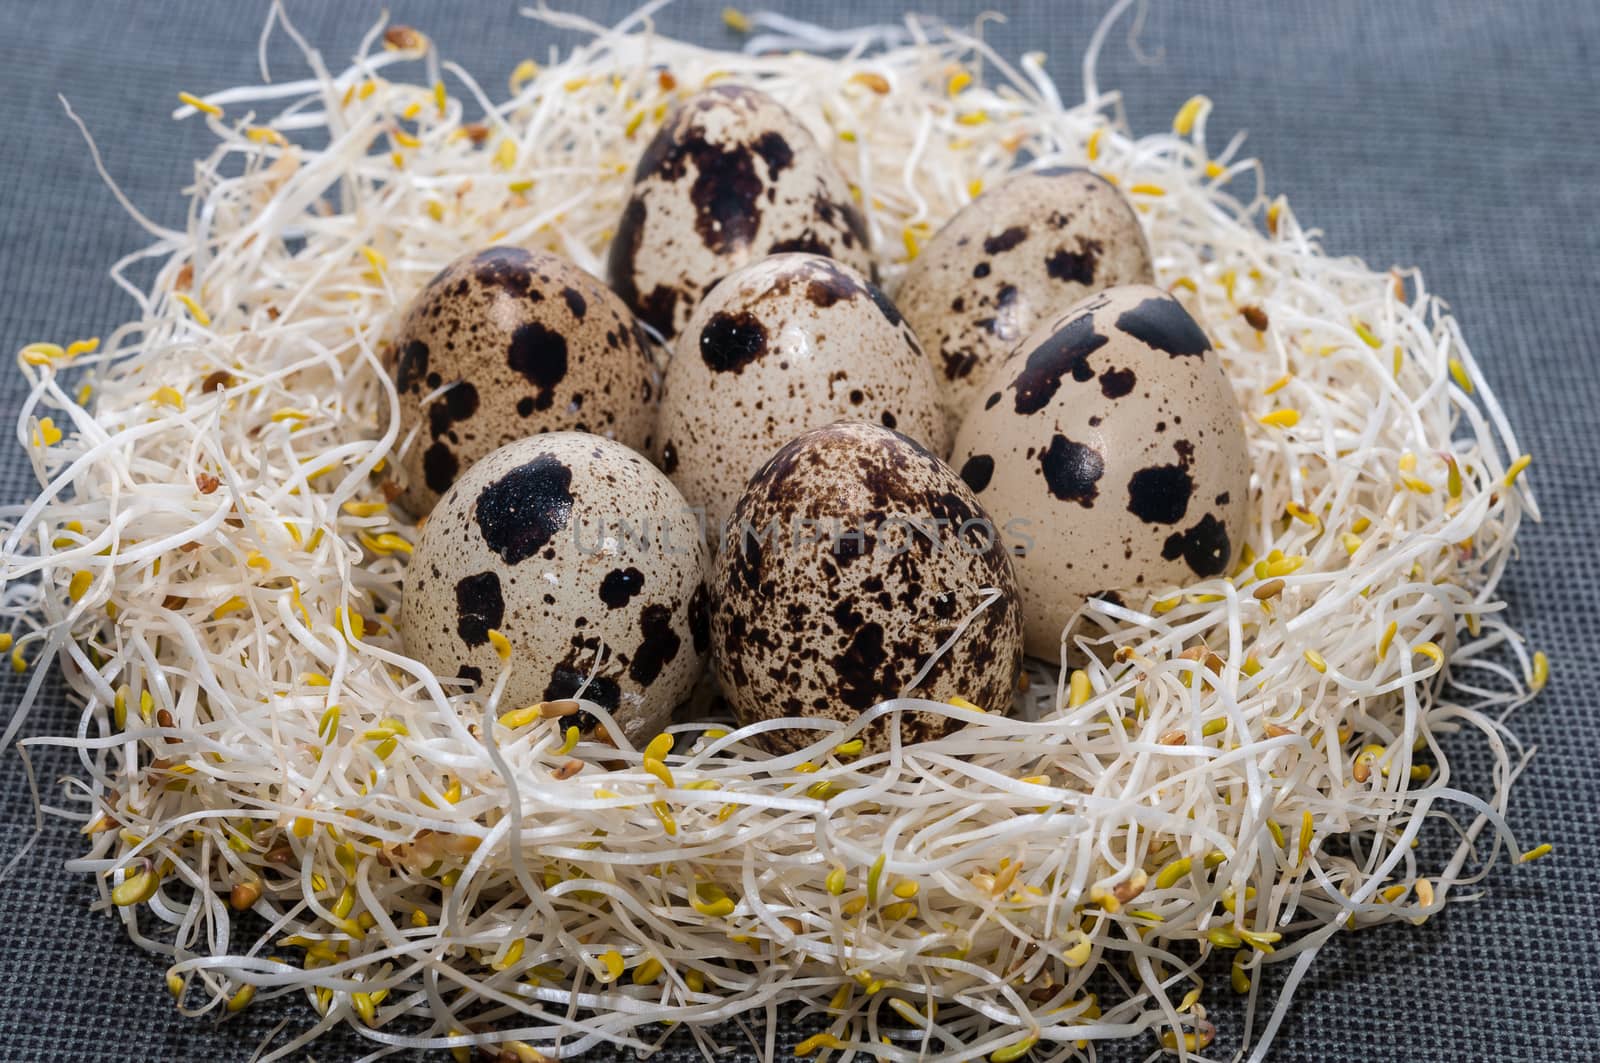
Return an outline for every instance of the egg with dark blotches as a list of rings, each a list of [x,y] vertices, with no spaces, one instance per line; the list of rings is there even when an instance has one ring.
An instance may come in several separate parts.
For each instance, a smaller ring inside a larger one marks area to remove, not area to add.
[[[818,255],[785,254],[759,260],[724,279],[704,298],[675,342],[661,398],[658,462],[692,505],[704,506],[710,528],[719,528],[752,473],[783,444],[803,430],[845,418],[873,421],[900,431],[940,454],[948,452],[949,430],[939,411],[933,371],[911,330],[885,295],[852,268]]]
[[[915,440],[875,424],[842,422],[804,432],[783,447],[754,476],[737,503],[714,565],[711,632],[713,674],[743,724],[798,716],[854,722],[863,711],[901,694],[936,701],[964,698],[988,712],[1005,712],[1011,704],[1022,660],[1022,617],[1016,577],[1006,545],[971,491],[945,463]],[[906,743],[941,737],[958,726],[949,716],[919,711],[902,713],[899,735]],[[793,751],[817,739],[818,731],[779,727],[762,738],[773,751]],[[886,748],[890,728],[879,719],[862,734],[869,751]],[[913,688],[919,672],[948,640],[950,644]]]
[[[643,152],[609,254],[609,283],[637,315],[670,340],[684,325],[700,299],[722,277],[756,258],[783,252],[807,252],[835,258],[870,276],[873,267],[866,227],[843,175],[793,114],[765,93],[730,83],[709,88],[680,103]]]
[[[392,345],[391,368],[399,396],[401,441],[416,432],[403,456],[404,488],[400,503],[415,516],[427,513],[457,477],[481,457],[509,441],[543,432],[567,430],[592,432],[641,450],[652,446],[656,414],[656,369],[651,349],[626,306],[603,284],[570,261],[551,254],[501,246],[462,256],[442,270],[411,302]]]
[[[1137,285],[1109,289],[1044,322],[990,377],[957,436],[951,463],[991,513],[1020,532],[1016,563],[1023,589],[1029,654],[1053,660],[1059,656],[1065,627],[1087,597],[1135,595],[1225,574],[1249,526],[1250,462],[1239,404],[1205,333],[1180,302],[1159,288]]]
[[[1117,285],[1153,282],[1151,253],[1134,209],[1118,189],[1087,169],[1055,167],[1015,175],[983,193],[942,227],[909,264],[895,297],[937,367],[946,415],[959,424],[990,373],[1043,320],[1096,291]]]
[[[422,530],[406,573],[399,628],[408,652],[440,677],[463,676],[486,692],[505,668],[511,669],[500,703],[506,709],[580,695],[608,710],[629,740],[638,745],[660,731],[693,688],[708,650],[707,597],[701,580],[707,552],[695,519],[672,484],[644,457],[618,443],[589,434],[561,432],[535,436],[506,445],[481,459],[444,494]],[[502,661],[490,632],[501,633],[510,645],[509,660]],[[583,711],[572,722],[589,731],[597,719]]]

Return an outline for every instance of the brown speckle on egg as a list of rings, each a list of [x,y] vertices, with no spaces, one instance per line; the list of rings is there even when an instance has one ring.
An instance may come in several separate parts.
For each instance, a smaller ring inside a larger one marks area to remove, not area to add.
[[[706,596],[702,582],[706,553],[694,516],[665,476],[627,447],[592,435],[556,431],[516,441],[485,456],[448,488],[425,525],[407,571],[399,627],[409,652],[441,677],[460,676],[480,685],[511,669],[503,699],[509,706],[580,695],[611,712],[628,738],[640,745],[664,727],[674,707],[688,697],[707,654]],[[509,666],[501,661],[489,639],[491,629],[504,634],[513,648]],[[592,713],[580,713],[572,722],[588,731],[598,720]]]
[[[1017,175],[991,188],[954,216],[925,246],[906,271],[896,299],[939,370],[945,414],[957,422],[974,402],[990,372],[1042,321],[1096,290],[1120,284],[1149,283],[1153,278],[1150,252],[1135,212],[1116,188],[1086,169],[1050,168]]]
[[[903,694],[942,702],[959,695],[994,713],[1008,709],[1020,670],[1022,621],[1012,560],[971,489],[950,468],[917,442],[876,424],[841,422],[801,433],[759,469],[738,501],[713,571],[710,640],[715,678],[743,722],[788,717],[832,718],[847,723],[880,702]],[[901,735],[906,742],[937,738],[953,728],[947,717],[913,711],[902,716]],[[1000,591],[912,691],[906,688],[920,668],[983,598],[986,587]],[[784,728],[764,739],[774,750],[790,751],[814,740],[816,733]],[[881,722],[864,733],[869,749],[882,749],[889,735]]]
[[[726,274],[769,253],[806,252],[837,258],[869,273],[873,269],[864,222],[852,201],[847,181],[805,128],[770,96],[744,86],[724,84],[706,90],[677,106],[643,152],[635,170],[634,185],[609,252],[608,273],[612,287],[640,318],[670,340],[684,325],[700,299]]]
[[[654,359],[648,344],[642,340],[629,310],[600,282],[563,258],[513,247],[493,247],[451,262],[414,298],[399,326],[392,374],[399,394],[402,439],[420,422],[422,429],[402,458],[407,480],[400,504],[418,516],[426,513],[459,476],[484,454],[509,441],[540,432],[574,429],[593,431],[633,447],[643,446],[654,430]]]
[[[1016,558],[1026,614],[1028,653],[1053,660],[1059,655],[1065,624],[1089,595],[1186,583],[1224,573],[1248,525],[1249,460],[1238,403],[1204,332],[1175,298],[1147,285],[1111,288],[1048,319],[992,373],[958,435],[952,455],[968,483],[1003,526],[1022,520],[1032,544]]]

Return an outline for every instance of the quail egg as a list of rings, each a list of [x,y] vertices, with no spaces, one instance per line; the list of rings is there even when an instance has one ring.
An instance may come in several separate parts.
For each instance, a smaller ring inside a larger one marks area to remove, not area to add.
[[[755,258],[790,250],[832,256],[866,274],[872,271],[868,234],[845,178],[802,124],[771,96],[743,86],[724,83],[688,98],[673,112],[642,154],[609,256],[609,281],[635,313],[668,339],[683,327],[701,297],[722,277]]]
[[[1204,331],[1178,300],[1158,288],[1138,285],[1111,288],[1047,320],[991,376],[957,436],[951,463],[991,514],[1014,529],[1030,654],[1049,659],[1059,657],[1065,627],[1087,597],[1142,593],[1225,573],[1248,527],[1250,466],[1241,412],[1224,370]]]
[[[798,432],[843,418],[871,420],[902,432],[941,454],[948,452],[949,431],[939,411],[933,371],[911,331],[887,297],[849,266],[812,254],[784,254],[756,261],[724,279],[706,296],[676,340],[662,395],[659,464],[693,505],[704,506],[710,528],[719,528],[753,471]]]
[[[401,439],[420,429],[404,456],[405,492],[399,502],[415,516],[427,513],[458,476],[483,455],[512,440],[542,432],[570,430],[593,432],[642,450],[651,447],[655,422],[655,367],[651,350],[629,311],[609,289],[570,261],[550,254],[500,246],[465,256],[443,269],[411,302],[393,345],[393,375],[399,395]]]
[[[1022,660],[1022,613],[1011,556],[971,491],[943,461],[912,439],[876,424],[844,421],[804,432],[780,449],[753,477],[735,508],[713,570],[711,631],[713,671],[723,692],[744,724],[775,718],[813,717],[852,722],[865,710],[901,694],[938,701],[961,697],[990,712],[1005,712],[1011,704]],[[900,735],[906,742],[937,738],[954,728],[949,716],[911,711],[901,716]],[[764,740],[776,751],[793,751],[816,739],[817,732],[785,728],[767,732]],[[869,749],[882,749],[888,742],[888,726],[877,720],[863,735]],[[913,688],[918,672],[953,635],[954,641]]]
[[[1119,284],[1152,283],[1152,257],[1135,212],[1118,188],[1086,169],[1057,167],[1014,175],[976,198],[940,229],[910,264],[896,293],[897,301],[937,367],[947,417],[958,424],[987,377],[1040,322],[1096,291]]]
[[[514,441],[479,460],[450,487],[427,520],[406,573],[399,628],[408,651],[440,677],[461,676],[487,690],[503,669],[511,670],[501,702],[510,707],[580,695],[610,712],[628,739],[638,745],[660,731],[691,691],[708,650],[707,597],[701,581],[706,552],[696,521],[671,483],[643,457],[619,443],[586,433],[557,432]],[[489,633],[496,630],[510,643],[510,658],[503,662]],[[597,721],[582,713],[575,722],[587,730]]]

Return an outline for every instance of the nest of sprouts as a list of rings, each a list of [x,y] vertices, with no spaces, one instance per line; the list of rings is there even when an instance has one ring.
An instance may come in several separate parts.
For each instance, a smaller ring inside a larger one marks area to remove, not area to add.
[[[917,23],[841,36],[765,16],[744,54],[707,50],[655,36],[643,15],[610,29],[542,11],[540,18],[593,33],[587,45],[519,67],[499,102],[416,30],[376,26],[349,67],[332,73],[302,40],[312,76],[188,98],[175,117],[206,122],[218,145],[198,166],[182,231],[139,219],[154,243],[112,269],[139,312],[103,341],[31,344],[17,359],[30,384],[17,431],[43,489],[0,524],[6,652],[31,679],[8,742],[57,661],[81,710],[73,733],[24,740],[73,750],[78,768],[55,812],[81,822],[90,851],[76,862],[139,946],[165,957],[167,983],[186,1015],[235,1011],[270,996],[302,997],[309,1023],[274,1059],[343,1023],[386,1049],[483,1047],[502,1058],[571,1057],[604,1042],[649,1049],[678,1025],[710,1052],[720,1022],[797,1004],[820,1032],[795,1049],[900,1060],[1093,1056],[1098,1042],[1136,1037],[1202,1059],[1214,1034],[1206,1003],[1246,993],[1244,1026],[1226,1035],[1263,1053],[1317,950],[1338,931],[1435,915],[1505,851],[1524,860],[1503,816],[1523,754],[1500,720],[1541,686],[1549,666],[1508,627],[1495,590],[1523,516],[1537,516],[1517,444],[1451,316],[1418,276],[1329,257],[1234,139],[1217,144],[1198,96],[1164,133],[1134,137],[1093,73],[1104,26],[1085,63],[1083,103],[1065,105],[1036,55],[1012,64],[967,32]],[[650,773],[627,741],[568,743],[555,721],[431,673],[405,655],[393,629],[414,528],[384,505],[397,439],[395,389],[379,364],[387,330],[409,297],[449,259],[494,242],[549,249],[598,274],[636,157],[675,99],[721,78],[755,84],[788,106],[836,158],[857,191],[890,289],[921,240],[983,188],[1020,165],[1087,164],[1127,191],[1147,231],[1159,276],[1213,337],[1246,415],[1258,505],[1245,559],[1231,576],[1084,609],[1068,669],[1039,665],[1009,718],[903,697],[785,757],[767,756],[726,720],[684,719],[653,745],[670,771]],[[948,738],[860,756],[859,727],[911,707],[962,718]],[[1479,741],[1495,767],[1486,793],[1459,788],[1440,738],[1454,731]],[[1429,867],[1413,843],[1435,818],[1449,842]],[[1276,1000],[1256,1000],[1263,966],[1291,964]],[[160,273],[146,291],[124,273],[153,259]],[[771,1058],[776,1023],[749,1043]]]

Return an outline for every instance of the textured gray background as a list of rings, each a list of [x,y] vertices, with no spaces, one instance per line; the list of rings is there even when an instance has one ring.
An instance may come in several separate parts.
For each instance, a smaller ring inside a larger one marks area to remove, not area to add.
[[[1213,135],[1245,126],[1275,190],[1289,193],[1301,217],[1328,230],[1330,247],[1382,264],[1420,263],[1433,288],[1453,300],[1473,347],[1531,452],[1546,523],[1527,529],[1505,589],[1521,625],[1555,662],[1550,689],[1518,719],[1519,732],[1541,748],[1521,787],[1512,820],[1527,843],[1550,840],[1558,856],[1526,870],[1497,872],[1482,903],[1458,906],[1427,924],[1348,936],[1324,954],[1274,1055],[1284,1060],[1588,1060],[1600,1042],[1600,870],[1600,725],[1588,673],[1597,644],[1597,446],[1600,232],[1597,222],[1600,8],[1593,0],[1511,3],[1256,1],[1234,4],[1154,2],[1142,40],[1143,63],[1116,34],[1102,62],[1102,84],[1123,89],[1137,131],[1164,129],[1177,105],[1196,91],[1214,98]],[[181,189],[207,139],[199,123],[167,120],[177,90],[204,91],[252,79],[261,3],[0,1],[0,347],[106,332],[130,310],[102,270],[142,240],[97,182],[82,144],[54,98],[65,93],[96,134],[112,171],[146,212],[169,225],[182,221]],[[128,945],[114,919],[87,913],[88,888],[60,867],[80,846],[73,831],[53,824],[26,864],[0,887],[0,1060],[244,1059],[279,1018],[306,1025],[306,1010],[262,1008],[222,1024],[177,1018],[161,982],[161,965]],[[500,85],[519,57],[542,52],[554,37],[504,4],[393,3],[396,20],[420,25],[487,85]],[[995,3],[1011,20],[990,35],[1007,55],[1043,47],[1068,99],[1078,95],[1078,57],[1103,3]],[[290,14],[338,67],[379,7],[373,3],[295,3]],[[15,753],[0,757],[0,860],[31,832],[32,810]],[[658,19],[669,33],[731,47],[713,0],[677,4]],[[894,14],[898,0],[809,1],[788,12],[839,27]],[[20,452],[0,442],[0,504],[22,501],[32,490]],[[11,423],[20,378],[0,368],[0,420]],[[917,8],[965,20],[981,9],[974,4],[921,2]],[[598,19],[613,19],[630,5],[612,0],[581,5]],[[354,1058],[358,1047],[346,1040],[318,1048],[319,1059]],[[0,705],[14,705],[21,685],[0,671]],[[28,726],[34,734],[66,719],[47,710]],[[49,786],[62,762],[44,762],[40,777]],[[280,48],[279,76],[298,72]]]

